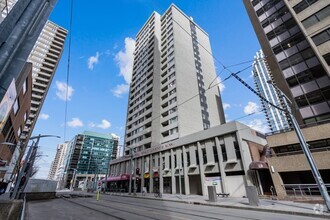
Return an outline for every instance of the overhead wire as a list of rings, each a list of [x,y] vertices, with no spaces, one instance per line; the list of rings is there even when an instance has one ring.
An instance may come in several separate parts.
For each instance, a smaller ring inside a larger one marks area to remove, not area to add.
[[[71,50],[72,34],[72,30],[73,12],[74,0],[71,0],[70,17],[69,32],[69,36],[68,53],[67,67],[66,82],[66,93],[65,106],[64,131],[64,136],[63,140],[65,143],[66,139],[67,121],[68,103],[68,99],[69,81],[70,72],[71,54]]]

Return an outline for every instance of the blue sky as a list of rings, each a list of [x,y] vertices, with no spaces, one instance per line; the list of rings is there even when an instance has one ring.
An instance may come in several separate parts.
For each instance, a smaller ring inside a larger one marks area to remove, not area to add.
[[[193,17],[194,21],[208,33],[218,73],[222,70],[222,64],[228,66],[253,59],[260,46],[241,0],[209,0],[205,1],[195,0],[184,1],[152,0],[100,0],[93,2],[75,0],[73,12],[72,36],[69,86],[66,85],[68,57],[68,37],[61,60],[32,135],[45,134],[61,135],[62,139],[44,139],[40,141],[41,151],[45,156],[38,163],[40,170],[36,176],[38,178],[46,178],[58,144],[71,139],[77,134],[87,130],[103,133],[113,133],[123,138],[127,106],[127,93],[134,47],[134,39],[136,34],[154,10],[162,15],[172,2],[189,16]],[[224,88],[221,94],[225,109],[225,113],[228,120],[233,120],[237,119],[262,131],[266,131],[263,114],[256,114],[246,117],[247,114],[260,109],[258,98],[232,77],[224,83]],[[64,0],[59,0],[49,19],[64,28],[69,29],[70,1]],[[251,69],[249,69],[239,75],[252,86]],[[67,125],[65,133],[65,92],[68,87]],[[229,68],[231,71],[235,72],[248,66],[250,63]],[[229,71],[224,71],[219,75],[223,79],[229,75]]]

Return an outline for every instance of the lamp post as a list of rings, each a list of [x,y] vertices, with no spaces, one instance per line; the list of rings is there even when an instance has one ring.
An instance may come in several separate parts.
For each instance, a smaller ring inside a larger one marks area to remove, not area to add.
[[[73,171],[73,176],[71,182],[70,190],[73,191],[75,183],[76,174],[77,170],[76,168],[71,168],[68,170],[73,170],[74,172]]]
[[[291,111],[291,109],[287,102],[288,102],[292,103],[284,93],[275,85],[269,81],[266,82],[270,84],[281,94],[281,97],[283,100],[285,104],[285,110],[288,114],[288,116],[296,133],[302,149],[306,157],[312,172],[321,194],[325,202],[328,211],[330,211],[330,198],[325,185],[317,167],[313,157],[310,151],[309,146],[306,142],[306,141],[300,128],[298,123],[293,115]]]
[[[22,192],[23,191],[24,191],[26,185],[29,179],[36,156],[37,151],[40,138],[49,137],[53,137],[60,138],[60,136],[50,135],[44,135],[38,134],[40,135],[32,137],[28,140],[32,140],[36,139],[36,142],[33,141],[31,146],[26,157],[26,159],[20,172],[19,173],[17,180],[15,184],[14,190],[11,198],[16,199],[17,199],[19,194],[18,192],[20,187]],[[25,176],[25,179],[23,183],[21,183],[21,181],[23,176]]]
[[[133,188],[134,186],[134,195],[136,195],[136,179],[135,172],[133,172],[133,167],[132,167],[135,148],[134,150],[133,147],[129,147],[130,151],[130,169],[129,184],[129,193],[127,194],[131,195],[132,189],[132,171],[134,174],[134,181],[133,186],[134,184]],[[135,169],[135,165],[134,163],[134,167]]]

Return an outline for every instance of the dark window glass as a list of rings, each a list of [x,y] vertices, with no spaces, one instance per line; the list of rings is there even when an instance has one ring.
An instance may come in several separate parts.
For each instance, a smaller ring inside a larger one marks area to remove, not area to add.
[[[216,146],[213,146],[213,151],[215,162],[219,162],[217,149]]]
[[[319,0],[303,0],[295,6],[294,5],[293,9],[297,14],[299,13],[314,3],[318,1]]]
[[[255,13],[259,16],[261,15],[277,4],[277,3],[281,1],[282,0],[271,0],[268,2]]]
[[[177,157],[178,156],[174,155],[174,168],[178,167],[177,166]]]
[[[252,3],[253,6],[257,5],[261,0],[253,0]]]
[[[187,161],[185,162],[187,162],[187,166],[190,166],[190,156],[189,152],[186,152]]]
[[[241,159],[241,154],[238,143],[237,141],[234,141],[234,144],[236,156],[237,159]]]
[[[330,40],[330,28],[327,28],[329,29],[323,31],[316,35],[312,37],[312,39],[316,45],[317,46]]]
[[[196,156],[196,165],[199,165],[199,157],[197,149],[195,152]]]
[[[227,156],[226,149],[224,144],[221,144],[222,155],[223,157],[223,162],[226,162],[227,160]]]
[[[298,96],[300,97],[296,97],[295,100],[299,108],[303,107],[308,105],[308,102],[305,96]]]
[[[280,44],[273,48],[273,52],[276,54],[277,54],[297,44],[305,39],[304,35],[300,32],[298,33],[292,37],[289,38],[284,41],[283,40]]]
[[[262,27],[264,28],[270,24],[271,23],[277,20],[287,13],[289,13],[288,9],[286,9],[288,8],[284,6],[278,10],[273,14],[267,18],[263,21],[261,23]]]
[[[280,62],[279,63],[282,70],[283,70],[291,66],[293,66],[315,55],[314,54],[313,49],[309,48],[299,53],[295,54],[284,60]]]
[[[268,33],[267,32],[267,36],[268,40],[271,40],[277,36],[278,36],[287,31],[293,27],[296,26],[296,21],[292,18],[290,19],[284,23],[277,27],[273,30]]]
[[[302,21],[302,23],[306,29],[321,21],[327,17],[330,16],[330,6],[327,6],[319,11],[313,15],[309,17]]]
[[[326,53],[328,54],[323,55],[323,57],[329,66],[330,64],[330,53]]]
[[[314,104],[319,103],[324,101],[324,99],[320,90],[316,91],[314,91],[310,93],[306,94],[306,96],[308,100],[311,105]]]
[[[203,164],[206,164],[207,163],[207,159],[206,150],[204,147],[202,150],[203,160]]]

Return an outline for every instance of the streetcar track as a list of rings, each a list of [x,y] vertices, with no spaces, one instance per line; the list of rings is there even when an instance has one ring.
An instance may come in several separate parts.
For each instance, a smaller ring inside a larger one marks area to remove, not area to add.
[[[125,220],[124,218],[121,218],[117,216],[109,214],[109,213],[101,211],[102,210],[95,209],[85,205],[75,202],[72,202],[74,201],[68,199],[62,198],[62,200],[69,202],[82,207],[98,212],[102,213],[102,214],[116,218],[116,219]]]
[[[158,207],[151,207],[148,205],[143,205],[134,203],[117,201],[115,200],[105,199],[103,199],[111,202],[122,203],[120,204],[125,204],[142,207],[149,208],[157,209],[160,210],[164,211],[168,211],[170,210],[160,208]],[[177,212],[177,213],[189,215],[199,217],[208,218],[208,219],[225,220],[220,218],[209,217],[193,214],[182,212]],[[235,215],[226,214],[222,214],[220,213],[222,215],[230,217],[238,217],[242,219],[253,220],[260,220],[260,219],[244,217]],[[170,208],[178,210],[194,211],[198,212],[198,211],[185,208],[179,208],[172,206],[167,207]],[[218,215],[220,214],[219,213],[211,212],[207,212],[209,214]],[[130,197],[129,199],[131,199]],[[169,200],[168,202],[170,202]],[[192,203],[191,205],[193,205]]]
[[[126,213],[130,213],[130,214],[143,217],[155,220],[159,220],[156,218],[154,218],[146,215],[135,213],[137,212],[131,212],[126,209],[112,208],[114,207],[104,205],[97,203],[82,202],[84,203],[88,203],[88,205],[91,205],[92,204],[96,206],[100,206],[113,209],[115,210],[122,211]],[[104,214],[105,213],[107,213],[102,211],[101,211],[97,209],[90,208],[90,206],[86,206],[86,205],[80,203],[74,202],[71,200],[66,200],[71,202],[72,202],[72,203],[80,205],[84,207],[87,207],[93,210],[98,211]],[[124,219],[126,218],[115,217],[121,219],[125,220]],[[108,214],[108,215],[112,216],[109,214]],[[82,201],[81,199],[80,201]]]

